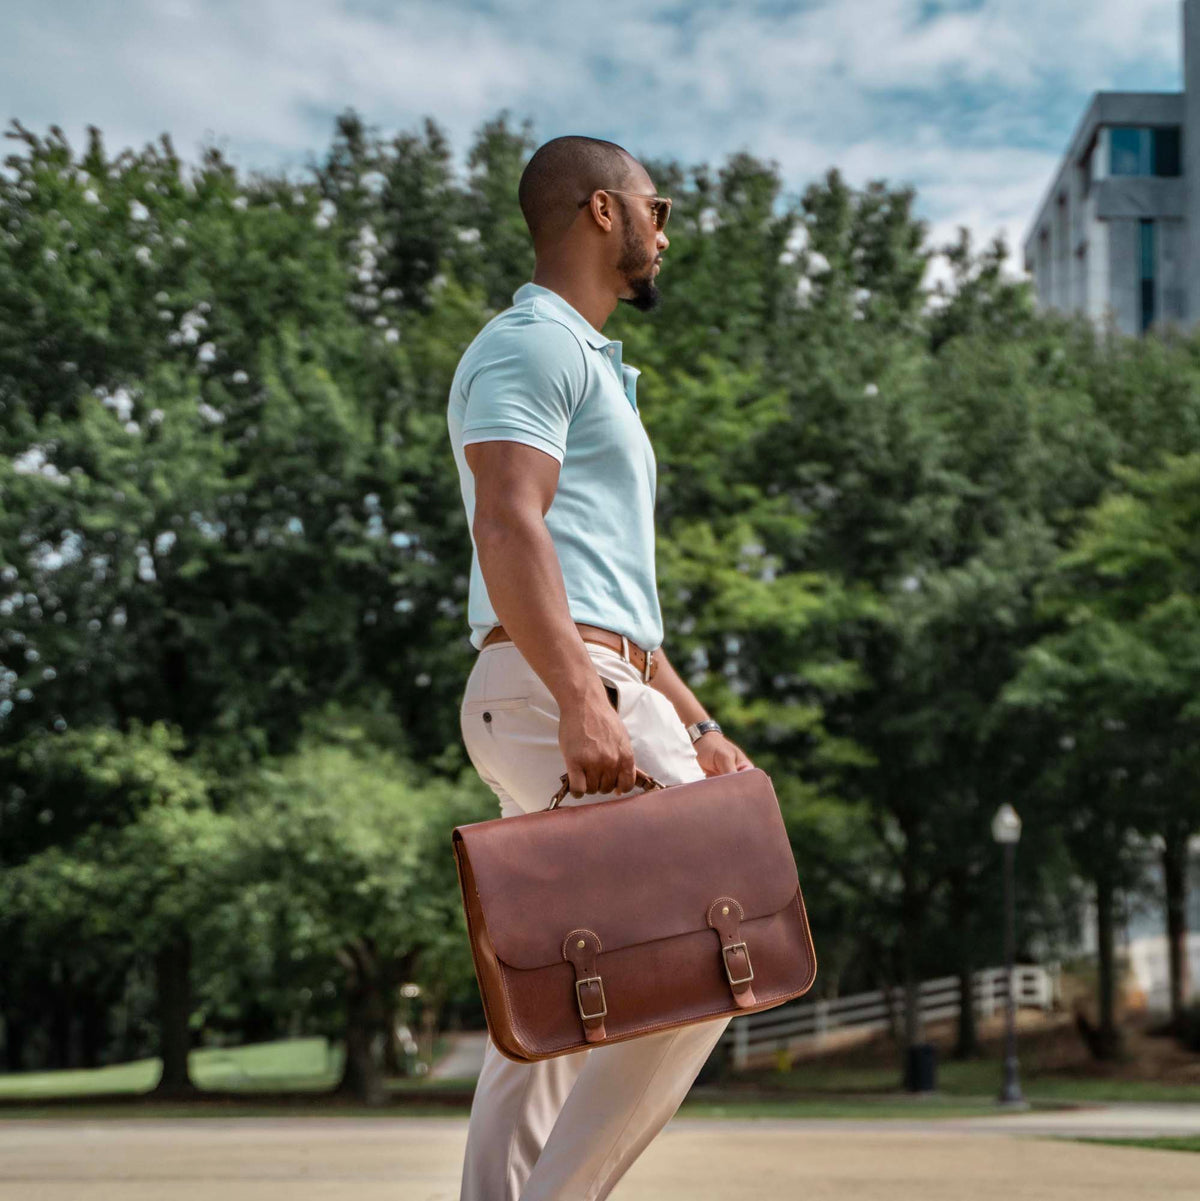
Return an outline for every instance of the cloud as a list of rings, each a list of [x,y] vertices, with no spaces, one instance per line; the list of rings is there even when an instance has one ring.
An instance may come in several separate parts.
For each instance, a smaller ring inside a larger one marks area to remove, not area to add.
[[[372,0],[65,0],[10,14],[0,54],[3,106],[35,131],[57,122],[79,146],[88,122],[102,128],[110,152],[170,133],[180,154],[195,161],[201,142],[216,141],[242,169],[296,167],[326,151],[335,114],[350,105],[385,133],[411,128],[428,114],[448,131],[461,161],[477,126],[503,109],[533,120],[539,138],[584,131],[620,142],[639,155],[714,163],[738,149],[774,159],[793,192],[837,164],[854,184],[880,177],[917,186],[920,210],[940,232],[966,223],[981,243],[1003,228],[1015,248],[1092,92],[1106,88],[1178,89],[1181,20],[1178,0],[813,0],[801,3],[759,0],[731,5],[710,0],[610,0],[603,6],[538,1]]]

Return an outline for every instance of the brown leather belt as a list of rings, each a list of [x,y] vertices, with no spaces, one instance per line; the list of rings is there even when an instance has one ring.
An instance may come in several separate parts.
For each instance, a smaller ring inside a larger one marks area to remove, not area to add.
[[[601,627],[575,622],[576,627],[579,631],[583,641],[595,643],[617,651],[634,666],[641,675],[644,682],[649,683],[655,676],[658,664],[654,651],[646,652],[623,635]],[[513,641],[501,625],[496,625],[485,638],[481,646],[503,641]]]

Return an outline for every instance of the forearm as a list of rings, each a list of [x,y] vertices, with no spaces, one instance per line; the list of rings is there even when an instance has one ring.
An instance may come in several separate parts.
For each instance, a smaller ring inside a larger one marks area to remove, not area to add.
[[[709,714],[677,673],[661,649],[655,652],[654,657],[657,667],[650,686],[662,693],[670,700],[681,720],[686,726],[708,718]]]
[[[562,707],[579,704],[591,689],[604,687],[570,613],[561,568],[549,531],[541,518],[510,518],[489,523],[478,523],[473,531],[481,570],[491,603],[501,624],[519,650]]]

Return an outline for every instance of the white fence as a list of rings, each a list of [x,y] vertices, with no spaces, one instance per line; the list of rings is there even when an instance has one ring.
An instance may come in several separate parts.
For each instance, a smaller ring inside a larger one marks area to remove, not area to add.
[[[904,988],[893,988],[890,1006],[884,991],[857,994],[832,1000],[800,1001],[732,1020],[722,1040],[732,1044],[732,1066],[738,1070],[756,1062],[769,1061],[777,1051],[819,1047],[834,1030],[851,1029],[864,1032],[889,1028],[893,1019],[902,1024],[904,1011]],[[1059,966],[1021,966],[1013,970],[1013,993],[1016,1005],[1050,1010],[1059,998]],[[959,980],[957,975],[924,982],[919,985],[919,1008],[922,1021],[935,1021],[955,1017],[959,1010]],[[974,973],[972,990],[977,1014],[989,1018],[1003,1008],[1008,995],[1008,974],[1005,968],[991,968]]]

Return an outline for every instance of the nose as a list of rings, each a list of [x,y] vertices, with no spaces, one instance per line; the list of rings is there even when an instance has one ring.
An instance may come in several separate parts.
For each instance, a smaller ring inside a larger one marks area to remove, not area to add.
[[[668,248],[670,244],[670,241],[664,231],[658,231],[656,238],[656,244],[660,252]]]

